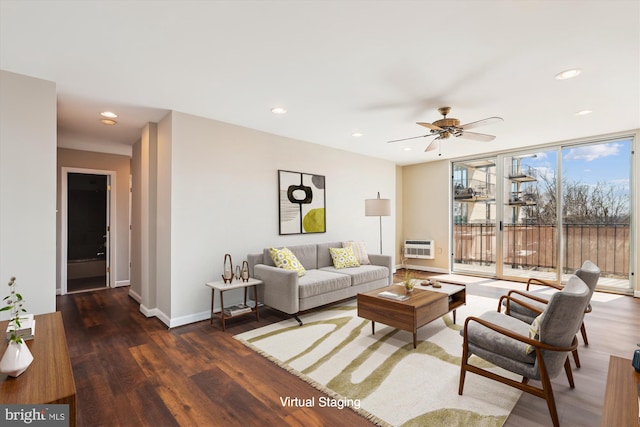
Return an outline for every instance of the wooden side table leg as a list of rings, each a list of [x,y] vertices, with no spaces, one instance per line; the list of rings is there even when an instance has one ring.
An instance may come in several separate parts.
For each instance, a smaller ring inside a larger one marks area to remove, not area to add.
[[[259,322],[259,303],[258,290],[257,285],[254,285],[255,303],[255,307],[254,307],[256,314],[256,321]]]
[[[211,307],[210,318],[210,322],[211,326],[213,324],[214,310],[214,305],[215,289],[212,288],[211,291]]]
[[[225,331],[225,319],[224,308],[223,295],[223,291],[220,291],[221,307],[221,318],[222,330]]]
[[[413,334],[413,345],[414,349],[416,348],[417,344],[417,331],[414,331]]]
[[[375,321],[371,321],[372,331],[372,335],[375,335]]]
[[[456,309],[454,309],[453,312],[453,323],[456,324]]]

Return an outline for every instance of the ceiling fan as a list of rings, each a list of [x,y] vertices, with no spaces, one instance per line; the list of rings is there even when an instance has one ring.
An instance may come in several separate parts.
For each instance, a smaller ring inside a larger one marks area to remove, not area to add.
[[[480,141],[485,142],[490,142],[496,138],[492,135],[483,134],[472,132],[467,132],[467,129],[471,129],[477,127],[503,121],[501,117],[491,117],[462,125],[460,125],[460,120],[456,118],[446,118],[452,108],[448,107],[442,107],[437,110],[444,117],[432,123],[417,122],[418,125],[431,129],[428,134],[419,136],[389,141],[390,143],[425,137],[437,136],[427,147],[424,151],[432,151],[438,149],[439,145],[439,140],[450,138],[451,136]]]

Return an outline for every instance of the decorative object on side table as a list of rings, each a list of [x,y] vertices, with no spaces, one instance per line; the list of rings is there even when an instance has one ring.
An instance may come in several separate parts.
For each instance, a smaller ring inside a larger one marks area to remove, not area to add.
[[[243,282],[248,282],[249,278],[249,268],[248,261],[244,260],[243,263],[241,273],[241,277]]]
[[[636,349],[634,352],[633,358],[632,360],[632,364],[634,368],[637,372],[640,372],[640,349]],[[640,343],[636,345],[640,348]],[[640,398],[640,388],[639,390],[639,400]]]
[[[10,311],[11,315],[9,322],[10,333],[8,346],[0,362],[0,372],[5,373],[12,377],[17,377],[25,371],[33,361],[33,356],[23,339],[21,330],[22,324],[22,319],[21,314],[27,312],[23,307],[23,299],[22,295],[16,292],[15,287],[16,278],[12,276],[8,284],[10,288],[10,294],[2,300],[8,305],[1,308],[0,311]]]
[[[232,272],[233,267],[231,255],[229,254],[225,254],[223,265],[223,269],[224,273],[223,272],[222,278],[224,283],[231,283],[233,279],[234,275],[233,270]],[[228,262],[227,264],[227,260],[228,258]]]
[[[235,274],[236,279],[239,280],[241,279],[241,267],[238,263],[238,265],[236,265],[236,269]]]

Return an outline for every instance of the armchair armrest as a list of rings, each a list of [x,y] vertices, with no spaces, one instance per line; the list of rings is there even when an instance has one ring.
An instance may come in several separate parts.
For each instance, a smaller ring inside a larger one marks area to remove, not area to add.
[[[392,257],[388,255],[368,254],[371,264],[381,266],[387,267],[389,272],[389,279],[388,284],[393,284],[393,280]]]
[[[254,266],[254,277],[262,281],[263,285],[262,297],[265,305],[289,314],[296,314],[299,310],[299,297],[298,272],[262,264],[258,264]]]
[[[535,278],[529,278],[527,282],[526,289],[528,292],[530,289],[530,285],[533,284],[550,287],[560,290],[563,288],[554,283],[546,281],[541,279]]]
[[[538,314],[542,313],[542,310],[529,304],[524,301],[517,298],[511,296],[512,293],[519,294],[528,297],[530,297],[518,291],[510,291],[507,295],[503,295],[500,299],[498,305],[498,312],[501,312],[501,308],[502,306],[503,300],[507,300],[507,304],[505,305],[506,309],[507,316],[510,312],[509,301],[512,301]],[[542,300],[539,302],[548,303],[546,300]],[[530,298],[536,300],[540,300],[537,298]]]

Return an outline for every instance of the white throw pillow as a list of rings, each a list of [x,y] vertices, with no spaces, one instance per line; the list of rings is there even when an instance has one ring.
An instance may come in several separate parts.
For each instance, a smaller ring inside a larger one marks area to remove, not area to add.
[[[351,247],[354,253],[357,258],[360,265],[367,265],[371,264],[366,250],[364,241],[358,241],[360,242],[352,241],[346,241],[341,243],[343,248]]]

